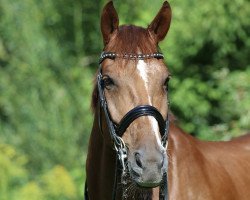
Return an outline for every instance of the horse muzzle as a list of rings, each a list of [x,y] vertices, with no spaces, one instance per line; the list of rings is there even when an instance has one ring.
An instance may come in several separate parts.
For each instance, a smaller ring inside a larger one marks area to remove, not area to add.
[[[156,187],[160,185],[162,181],[164,173],[168,172],[167,171],[167,160],[166,153],[164,152],[152,152],[152,151],[149,153],[137,151],[129,159],[129,170],[131,179],[140,187],[148,188],[152,188]]]

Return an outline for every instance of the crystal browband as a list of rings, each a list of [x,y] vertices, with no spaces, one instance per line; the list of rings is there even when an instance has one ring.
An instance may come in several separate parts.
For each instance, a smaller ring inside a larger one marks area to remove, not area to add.
[[[127,53],[121,54],[110,52],[102,52],[99,60],[99,64],[103,62],[103,60],[107,58],[115,60],[113,59],[118,58],[134,60],[143,60],[153,58],[159,59],[163,59],[164,57],[162,53],[157,53],[159,52],[155,53],[143,54]]]

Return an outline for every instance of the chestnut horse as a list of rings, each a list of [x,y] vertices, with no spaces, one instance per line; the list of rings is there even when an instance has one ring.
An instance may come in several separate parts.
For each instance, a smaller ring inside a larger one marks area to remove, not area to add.
[[[183,131],[171,120],[169,125],[168,92],[168,82],[170,74],[163,60],[163,55],[158,52],[158,43],[164,39],[170,26],[171,18],[171,9],[168,2],[164,2],[162,7],[147,29],[131,25],[119,26],[119,19],[111,1],[104,7],[101,18],[101,28],[104,44],[104,52],[101,57],[96,86],[93,92],[92,103],[94,114],[94,121],[90,139],[86,167],[87,172],[86,199],[95,200],[122,200],[141,199],[156,200],[160,199],[181,200],[250,200],[250,135],[243,136],[228,142],[202,142]],[[161,193],[162,189],[164,194],[162,199]]]

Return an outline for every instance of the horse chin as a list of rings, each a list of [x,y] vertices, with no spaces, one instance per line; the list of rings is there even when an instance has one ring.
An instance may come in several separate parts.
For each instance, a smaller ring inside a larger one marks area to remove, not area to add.
[[[134,172],[134,170],[130,168],[129,171],[129,177],[130,181],[134,183],[138,188],[142,188],[147,189],[158,187],[161,183],[162,182],[162,178],[157,179],[159,180],[143,181],[142,177],[138,176],[138,174]]]
[[[151,183],[143,182],[136,182],[135,180],[136,185],[140,188],[153,188],[157,187],[162,183],[160,182],[149,182]]]

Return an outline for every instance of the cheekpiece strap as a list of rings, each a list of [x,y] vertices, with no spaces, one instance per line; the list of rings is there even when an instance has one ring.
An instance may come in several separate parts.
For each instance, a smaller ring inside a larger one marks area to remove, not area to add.
[[[143,60],[153,58],[160,59],[164,59],[164,55],[163,54],[158,52],[154,53],[146,54],[142,54],[128,53],[120,54],[112,52],[102,52],[99,60],[99,64],[100,64],[107,58],[114,60],[116,58],[126,59],[135,60]]]

